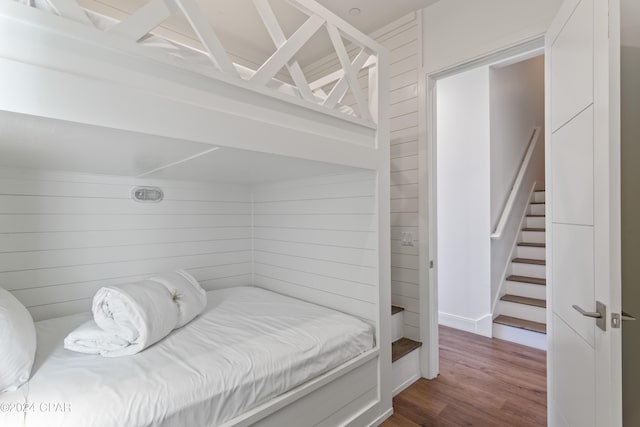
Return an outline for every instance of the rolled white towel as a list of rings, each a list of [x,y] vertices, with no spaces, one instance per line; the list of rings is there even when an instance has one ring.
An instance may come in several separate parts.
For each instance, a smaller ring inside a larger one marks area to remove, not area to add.
[[[178,270],[174,272],[166,273],[151,278],[150,280],[158,282],[165,286],[172,295],[175,303],[177,304],[179,312],[177,325],[174,328],[179,328],[187,324],[203,311],[207,303],[207,295],[205,290],[203,289],[195,278],[183,270]]]

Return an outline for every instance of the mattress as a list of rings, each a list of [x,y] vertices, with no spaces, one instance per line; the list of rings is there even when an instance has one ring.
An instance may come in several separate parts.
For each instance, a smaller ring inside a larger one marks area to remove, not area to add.
[[[374,338],[371,326],[348,315],[255,287],[239,287],[208,292],[208,304],[203,313],[190,323],[139,354],[117,358],[108,358],[71,352],[63,348],[63,339],[72,330],[90,318],[90,314],[80,314],[36,322],[38,345],[35,363],[30,381],[15,392],[0,394],[0,426],[34,426],[97,427],[162,425],[167,426],[216,426],[374,348]]]
[[[205,53],[201,51],[172,41],[157,35],[150,34],[138,43],[163,53],[176,60],[181,67],[206,76],[214,78],[219,72]],[[99,30],[107,31],[120,22],[118,20],[96,13],[87,10],[86,12],[93,25]],[[282,93],[299,98],[301,92],[294,86],[274,78],[267,83],[267,87]],[[52,14],[58,14],[47,0],[12,0]],[[248,80],[252,77],[255,71],[247,67],[233,63],[241,79]],[[356,112],[350,107],[346,105],[338,104],[336,110],[348,115],[357,116]],[[323,90],[319,90],[314,93],[316,104],[322,104],[328,96]]]

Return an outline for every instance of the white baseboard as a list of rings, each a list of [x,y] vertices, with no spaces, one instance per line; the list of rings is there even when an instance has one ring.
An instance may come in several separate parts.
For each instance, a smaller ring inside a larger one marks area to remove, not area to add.
[[[393,415],[393,408],[390,408],[386,411],[369,425],[369,427],[376,427],[380,425],[387,419]]]
[[[442,312],[438,312],[438,316],[439,324],[472,333],[488,337],[493,337],[492,319],[492,315],[489,313],[477,319],[473,319],[465,317]]]

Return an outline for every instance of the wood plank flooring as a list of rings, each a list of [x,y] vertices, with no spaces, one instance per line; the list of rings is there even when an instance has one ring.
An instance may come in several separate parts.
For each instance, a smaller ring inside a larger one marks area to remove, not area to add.
[[[383,423],[384,427],[448,426],[522,427],[546,425],[546,352],[496,339],[491,339],[440,326],[440,376],[434,380],[421,379],[394,398],[394,415]]]

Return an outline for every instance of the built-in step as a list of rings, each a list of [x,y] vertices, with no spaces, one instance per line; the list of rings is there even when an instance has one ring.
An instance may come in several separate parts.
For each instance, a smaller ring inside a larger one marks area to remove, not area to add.
[[[494,323],[534,332],[546,334],[546,325],[543,323],[536,322],[503,315],[501,315],[494,319]]]
[[[406,338],[401,338],[392,342],[392,384],[393,388],[392,395],[396,395],[419,379],[421,375],[420,370],[420,360],[419,356],[422,343]]]
[[[392,304],[391,309],[391,314],[394,315],[399,313],[405,310],[405,308],[397,306],[393,306]]]
[[[538,228],[526,227],[528,228],[523,228],[522,232],[523,231],[528,232],[545,232],[545,228]]]
[[[537,307],[546,308],[546,301],[542,299],[533,298],[515,295],[507,294],[499,298],[503,301],[511,302],[521,304],[533,306]]]
[[[508,281],[527,283],[539,285],[546,286],[546,279],[544,278],[529,277],[525,276],[515,275],[511,275],[506,278],[507,282]]]
[[[406,338],[402,338],[392,343],[392,362],[395,362],[411,352],[416,349],[420,348],[423,343]]]

